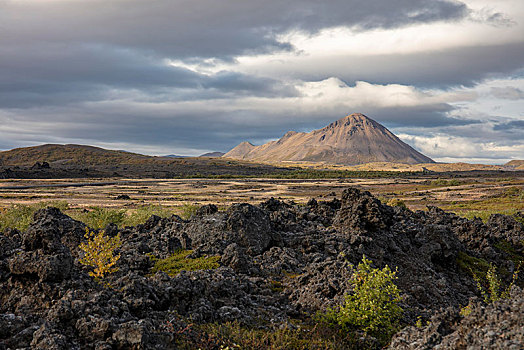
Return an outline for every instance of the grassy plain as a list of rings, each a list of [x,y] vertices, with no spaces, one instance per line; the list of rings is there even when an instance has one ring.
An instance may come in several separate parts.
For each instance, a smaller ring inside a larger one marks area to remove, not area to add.
[[[344,189],[351,186],[370,191],[384,202],[402,201],[411,210],[424,210],[427,205],[437,206],[469,218],[476,216],[486,220],[493,212],[519,216],[518,211],[524,211],[524,174],[508,172],[483,175],[462,173],[460,177],[450,175],[443,177],[401,173],[398,177],[387,173],[383,176],[374,175],[367,178],[350,178],[342,177],[331,179],[318,178],[312,179],[277,179],[273,178],[213,179],[106,179],[0,180],[0,229],[10,226],[23,229],[29,222],[32,212],[47,205],[57,206],[69,215],[94,227],[102,227],[111,221],[121,226],[134,225],[144,222],[150,215],[168,216],[175,214],[188,218],[197,206],[212,203],[222,209],[235,202],[258,203],[270,197],[303,204],[311,198],[325,201],[339,196]]]

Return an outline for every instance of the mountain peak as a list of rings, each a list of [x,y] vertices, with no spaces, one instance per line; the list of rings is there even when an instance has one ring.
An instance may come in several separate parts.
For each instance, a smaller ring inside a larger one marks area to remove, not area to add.
[[[243,156],[251,151],[257,147],[255,146],[249,142],[245,141],[241,143],[224,155],[222,156],[237,159],[243,159]]]
[[[338,120],[371,120],[370,118],[365,115],[361,113],[352,113]]]
[[[380,124],[365,115],[361,113],[354,113],[346,116],[330,124],[328,127],[332,126],[335,127],[348,126],[353,125],[357,126],[358,125],[362,126],[365,125],[369,125],[374,127],[381,126]]]
[[[424,163],[432,163],[433,161],[403,142],[386,128],[377,122],[361,113],[353,113],[342,118],[321,129],[315,130],[309,133],[287,132],[279,141],[272,141],[260,146],[256,146],[243,142],[223,156],[227,157],[265,162],[286,161],[305,161],[352,165],[373,162]]]

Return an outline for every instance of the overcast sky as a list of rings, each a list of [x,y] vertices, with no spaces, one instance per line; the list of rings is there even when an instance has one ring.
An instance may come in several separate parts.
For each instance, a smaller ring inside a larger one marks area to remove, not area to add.
[[[227,151],[242,141],[260,144],[280,137],[289,130],[312,131],[353,112],[361,112],[386,126],[403,140],[437,161],[452,162],[461,161],[500,164],[512,159],[524,159],[524,0],[324,0],[0,0],[0,150],[46,143],[78,143],[158,155],[167,154],[196,155],[210,151]]]

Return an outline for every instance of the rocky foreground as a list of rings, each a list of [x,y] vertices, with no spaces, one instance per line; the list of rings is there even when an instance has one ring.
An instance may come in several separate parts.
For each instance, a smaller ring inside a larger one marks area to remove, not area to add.
[[[405,349],[458,348],[521,349],[524,345],[524,292],[515,286],[510,298],[488,305],[479,302],[475,281],[468,270],[468,264],[493,262],[502,272],[503,282],[507,283],[516,266],[516,259],[523,256],[524,226],[511,217],[495,215],[485,224],[479,220],[467,220],[433,207],[425,212],[384,205],[369,193],[348,188],[341,198],[326,202],[311,200],[306,206],[270,199],[258,205],[234,204],[223,212],[211,205],[201,207],[191,219],[152,217],[143,225],[121,229],[111,226],[106,228],[107,235],[121,235],[119,271],[109,277],[110,287],[97,283],[88,274],[88,269],[79,263],[82,254],[78,247],[84,239],[85,226],[53,208],[38,211],[27,231],[9,230],[0,235],[0,349],[34,348],[39,349],[174,349],[189,320],[196,324],[236,320],[247,327],[292,327],[291,321],[340,304],[350,287],[348,280],[353,268],[365,255],[378,267],[388,266],[399,269],[397,284],[403,292],[404,324],[409,325],[393,337],[391,348]],[[210,270],[183,272],[172,277],[163,272],[151,273],[155,258],[166,258],[180,249],[193,249],[192,257],[220,255],[220,267]],[[458,311],[471,301],[471,312],[463,317]],[[418,328],[413,326],[420,316],[424,326]]]

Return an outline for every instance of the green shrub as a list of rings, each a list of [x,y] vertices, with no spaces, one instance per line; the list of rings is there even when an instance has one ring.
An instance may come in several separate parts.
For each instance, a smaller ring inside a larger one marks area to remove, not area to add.
[[[395,207],[394,206],[405,208],[407,208],[407,207],[404,201],[400,199],[396,198],[392,198],[394,199],[390,199],[387,203],[387,205]]]
[[[465,317],[470,315],[473,310],[471,304],[469,304],[461,308],[460,313],[461,316]]]
[[[332,323],[337,324],[346,330],[356,329],[360,329],[382,340],[388,340],[391,335],[398,329],[400,318],[403,312],[402,308],[398,305],[400,301],[400,291],[393,281],[397,279],[395,270],[394,272],[387,266],[382,269],[372,268],[371,261],[364,257],[351,277],[351,282],[353,289],[352,294],[346,294],[344,304],[337,309],[328,310],[326,317]]]
[[[152,269],[153,274],[157,272],[162,271],[171,276],[175,276],[182,271],[187,271],[204,270],[215,269],[219,267],[220,256],[207,256],[196,258],[188,258],[188,256],[194,252],[191,250],[179,250],[169,257],[165,259],[158,259],[151,257],[155,263]]]
[[[462,184],[462,182],[456,179],[452,179],[448,180],[444,179],[439,179],[431,181],[431,185],[434,186],[458,186]]]
[[[270,280],[269,283],[269,287],[272,292],[278,293],[283,291],[284,289],[282,282],[274,280]]]

